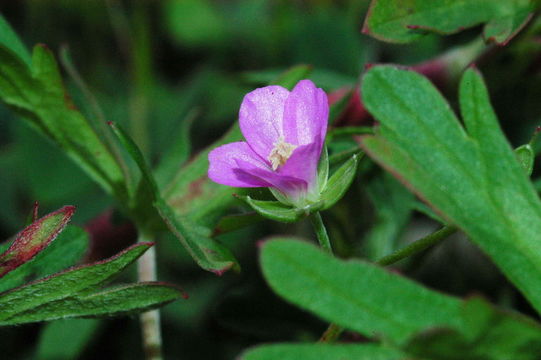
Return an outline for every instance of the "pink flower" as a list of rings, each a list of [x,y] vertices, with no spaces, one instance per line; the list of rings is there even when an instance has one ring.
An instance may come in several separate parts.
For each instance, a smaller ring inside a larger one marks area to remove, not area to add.
[[[329,107],[327,97],[324,91],[317,87],[309,80],[301,80],[291,92],[280,86],[269,86],[252,91],[244,97],[239,114],[240,128],[247,142],[235,142],[218,147],[209,153],[209,165],[208,175],[211,180],[220,184],[237,187],[268,187],[278,190],[291,204],[301,207],[318,200],[320,191],[318,182],[317,169],[327,129]]]

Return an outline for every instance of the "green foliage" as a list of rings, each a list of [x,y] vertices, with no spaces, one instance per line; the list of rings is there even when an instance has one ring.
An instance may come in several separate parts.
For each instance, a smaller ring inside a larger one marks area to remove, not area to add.
[[[100,324],[100,320],[80,319],[67,319],[53,322],[46,324],[40,335],[39,342],[36,353],[36,358],[47,360],[70,359],[78,358],[84,347],[96,332]]]
[[[131,138],[120,128],[112,123],[113,130],[124,147],[132,157],[138,166],[142,174],[142,179],[140,184],[141,194],[136,200],[135,208],[142,208],[143,210],[150,205],[157,211],[165,223],[171,231],[180,241],[187,251],[202,268],[220,274],[233,267],[238,267],[238,264],[229,250],[216,241],[210,238],[210,234],[208,230],[198,225],[193,224],[188,218],[181,217],[175,214],[171,208],[162,198],[159,190],[150,168],[147,164],[140,150]]]
[[[255,200],[248,196],[239,196],[237,197],[245,202],[255,211],[262,216],[272,220],[287,223],[292,223],[304,218],[312,212],[318,211],[323,205],[323,201],[308,205],[302,208],[298,208],[283,204],[282,202],[276,201]]]
[[[356,154],[349,159],[337,170],[331,176],[321,194],[321,199],[324,204],[323,209],[327,209],[333,206],[337,201],[341,199],[351,184],[357,173],[358,155]]]
[[[33,258],[40,252],[50,244],[63,229],[73,215],[75,208],[71,206],[67,206],[34,222],[18,234],[15,240],[5,252],[0,255],[0,278],[24,264]]]
[[[424,0],[373,0],[362,31],[382,40],[403,43],[418,39],[428,32],[451,34],[473,26],[486,23],[483,35],[487,41],[493,41],[499,44],[506,44],[525,24],[530,19],[535,8],[534,0],[444,0],[440,1]]]
[[[105,144],[99,139],[96,133],[89,123],[75,107],[65,90],[61,77],[52,53],[43,45],[37,45],[33,50],[31,65],[26,63],[16,55],[16,51],[4,46],[17,44],[12,42],[0,45],[0,99],[14,110],[23,118],[31,123],[35,128],[54,142],[108,192],[115,195],[121,199],[125,198],[124,178],[120,167]]]
[[[537,310],[541,312],[541,294],[538,290],[538,281],[541,270],[541,245],[538,240],[541,233],[541,203],[528,178],[500,129],[481,76],[473,69],[467,70],[460,84],[460,106],[467,133],[459,123],[449,106],[429,81],[417,74],[381,65],[370,70],[364,77],[362,91],[366,106],[381,123],[377,136],[366,136],[362,143],[369,155],[414,190],[446,219],[466,232],[474,242],[480,246],[523,293]]]
[[[345,261],[334,258],[310,244],[289,238],[269,240],[263,244],[261,252],[261,266],[265,277],[274,291],[289,301],[343,327],[357,331],[368,337],[383,340],[396,350],[415,357],[431,359],[521,359],[536,360],[541,348],[541,325],[517,313],[507,313],[496,309],[483,300],[475,298],[465,301],[426,289],[410,280],[382,269],[372,264],[356,260]],[[512,337],[504,335],[514,333]],[[309,354],[311,350],[304,350]]]
[[[371,344],[341,344],[337,345],[323,344],[277,344],[275,345],[262,346],[248,351],[240,356],[240,360],[273,360],[277,359],[288,360],[295,360],[299,359],[308,360],[334,360],[338,359],[345,360],[398,360],[403,359],[402,355],[394,350],[377,345]]]
[[[125,286],[96,292],[96,288],[105,284],[145,252],[153,244],[149,243],[140,243],[107,260],[89,265],[80,266],[22,286],[0,294],[0,325],[13,325],[23,323],[78,316],[111,316],[147,310],[177,299],[184,295],[176,288],[164,284],[144,283]]]
[[[76,264],[82,257],[87,250],[89,244],[88,235],[83,229],[69,225],[62,232],[55,241],[54,241],[42,251],[37,254],[33,260],[25,263],[13,271],[7,274],[0,282],[0,292],[22,285],[29,277],[39,279],[51,275]]]

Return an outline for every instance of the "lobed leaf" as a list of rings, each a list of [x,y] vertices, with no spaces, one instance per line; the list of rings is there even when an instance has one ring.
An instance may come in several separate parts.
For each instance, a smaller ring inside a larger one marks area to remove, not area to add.
[[[363,27],[363,31],[381,40],[393,42],[404,43],[416,40],[429,32],[449,34],[461,31],[467,28],[486,23],[484,34],[485,39],[504,45],[521,29],[530,18],[532,13],[535,9],[534,1],[530,0],[409,0],[373,0]]]
[[[143,254],[153,243],[140,243],[129,248],[109,259],[94,264],[77,267],[54,275],[49,277],[0,294],[0,322],[6,321],[16,315],[20,313],[47,303],[64,299],[77,294],[85,290],[91,289],[108,281]]]
[[[70,297],[45,303],[18,313],[10,317],[0,320],[0,325],[14,325],[32,322],[45,321],[74,317],[108,317],[132,314],[156,308],[186,296],[183,291],[173,286],[163,283],[151,282],[128,285],[109,289],[88,295]]]
[[[541,312],[541,293],[539,289],[539,279],[541,272],[541,203],[532,185],[503,134],[490,104],[486,88],[480,75],[473,68],[466,71],[460,85],[460,106],[467,132],[462,127],[446,102],[429,81],[418,74],[386,66],[379,66],[371,69],[364,77],[362,89],[365,105],[381,124],[377,135],[364,137],[361,144],[373,159],[391,172],[429,203],[446,221],[459,227],[492,258],[504,273],[522,292],[537,310]]]
[[[0,278],[4,276],[30,260],[46,247],[53,241],[66,225],[71,218],[75,210],[74,206],[66,206],[34,222],[19,233],[14,241],[8,249],[0,255]]]
[[[497,309],[482,299],[475,298],[465,301],[427,289],[408,279],[367,262],[356,260],[345,261],[335,258],[318,248],[305,242],[287,238],[267,240],[262,246],[260,259],[263,273],[271,288],[281,296],[292,303],[312,312],[326,320],[348,329],[355,330],[368,337],[382,338],[384,343],[414,358],[431,359],[488,359],[501,360],[510,359],[537,360],[541,347],[541,324],[517,313],[507,312]]]

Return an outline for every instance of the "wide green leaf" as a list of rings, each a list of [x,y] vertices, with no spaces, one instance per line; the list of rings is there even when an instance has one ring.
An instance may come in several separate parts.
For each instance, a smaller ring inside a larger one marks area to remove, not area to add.
[[[426,289],[403,277],[362,261],[353,261],[345,262],[329,256],[311,244],[291,239],[280,239],[264,242],[261,253],[261,264],[264,275],[273,290],[289,301],[320,316],[326,320],[370,337],[384,337],[396,342],[402,342],[419,331],[444,324],[459,327],[459,300]]]
[[[373,0],[362,31],[382,40],[402,43],[416,40],[429,32],[448,34],[454,33],[470,27],[486,23],[484,34],[485,39],[502,44],[507,43],[520,29],[530,17],[535,8],[534,1],[529,0],[408,0]]]
[[[448,222],[459,227],[490,256],[506,275],[523,293],[537,310],[541,312],[541,293],[539,289],[541,270],[541,203],[533,187],[501,130],[490,104],[487,91],[480,75],[471,68],[465,73],[460,86],[460,100],[461,110],[468,133],[463,128],[445,100],[427,79],[413,72],[400,70],[389,66],[379,66],[370,70],[364,77],[362,91],[365,105],[381,124],[377,135],[363,137],[362,144],[369,155],[396,176],[430,204]]]
[[[240,360],[274,360],[278,359],[283,360],[348,360],[402,360],[404,355],[394,350],[375,344],[278,344],[273,345],[266,345],[254,348],[247,351],[240,355]]]
[[[77,294],[85,290],[92,289],[107,282],[144,253],[153,243],[140,243],[129,248],[111,258],[104,261],[89,265],[80,266],[38,281],[16,288],[4,293],[0,294],[0,322],[6,321],[17,314],[53,301],[61,300]]]
[[[271,239],[261,246],[261,264],[264,276],[273,290],[288,301],[314,313],[324,319],[348,329],[357,331],[368,337],[383,339],[385,343],[416,358],[427,359],[470,359],[469,355],[475,354],[474,359],[491,359],[498,360],[513,359],[536,360],[541,346],[541,324],[517,313],[507,312],[497,309],[482,299],[474,298],[465,301],[430,290],[408,279],[367,262],[356,260],[345,261],[335,258],[309,243],[292,239]]]
[[[0,320],[0,325],[11,325],[73,317],[106,317],[132,314],[156,308],[185,296],[181,289],[162,283],[140,283],[117,287],[88,295],[70,297],[45,303],[18,313],[10,317]]]
[[[7,250],[0,255],[0,278],[4,276],[30,260],[45,248],[53,241],[66,225],[71,218],[76,209],[72,206],[66,206],[32,223],[18,234],[16,238]]]

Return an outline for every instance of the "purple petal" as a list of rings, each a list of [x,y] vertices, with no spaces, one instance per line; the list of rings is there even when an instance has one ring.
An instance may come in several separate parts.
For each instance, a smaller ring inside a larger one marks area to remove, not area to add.
[[[280,86],[268,86],[263,88],[259,88],[249,93],[244,97],[239,114],[239,122],[242,133],[250,146],[265,162],[274,146],[274,145],[283,134],[283,115],[285,102],[289,95],[289,91]]]
[[[283,119],[284,133],[286,142],[296,145],[305,145],[314,142],[316,138],[320,138],[323,145],[327,129],[329,109],[327,96],[323,90],[316,87],[312,81],[308,80],[301,80],[291,92],[285,103]]]
[[[213,181],[220,184],[237,187],[268,187],[270,184],[256,177],[246,173],[239,171],[239,166],[236,160],[241,160],[242,162],[250,165],[250,167],[267,167],[259,157],[250,147],[246,142],[235,142],[223,145],[211,151],[208,156],[209,163],[208,177]]]
[[[266,182],[271,186],[281,191],[285,194],[294,198],[297,198],[300,193],[305,194],[307,187],[307,183],[303,180],[295,177],[277,173],[268,168],[258,167],[241,159],[237,161],[240,169],[239,172],[243,172],[247,175],[255,176],[261,181]]]
[[[298,178],[303,180],[310,186],[317,175],[317,169],[322,147],[320,139],[318,137],[315,142],[297,147],[283,166],[278,169],[279,174]]]

